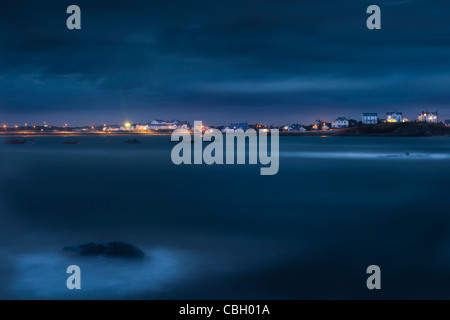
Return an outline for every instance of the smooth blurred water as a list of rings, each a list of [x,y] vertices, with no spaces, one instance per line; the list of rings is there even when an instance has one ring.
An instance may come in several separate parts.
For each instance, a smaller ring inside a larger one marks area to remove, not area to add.
[[[259,165],[173,165],[169,154],[174,145],[167,136],[138,137],[142,144],[125,144],[126,137],[77,137],[81,144],[64,146],[63,141],[75,139],[60,137],[35,137],[23,145],[4,145],[5,136],[0,139],[0,298],[59,299],[108,298],[193,299],[233,299],[450,298],[450,227],[448,186],[450,182],[450,138],[280,137],[280,169],[276,176],[260,176]],[[82,258],[63,254],[62,247],[79,243],[125,241],[142,248],[149,255],[146,260],[139,262],[102,258]],[[66,267],[72,264],[80,265],[82,272],[82,291],[69,291],[66,287]],[[369,291],[366,287],[366,268],[374,263],[382,269],[382,291]]]

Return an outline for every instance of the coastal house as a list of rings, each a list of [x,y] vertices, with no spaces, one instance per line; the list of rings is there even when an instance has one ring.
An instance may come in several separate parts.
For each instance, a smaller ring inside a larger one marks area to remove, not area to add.
[[[363,113],[362,119],[362,123],[368,125],[373,124],[377,124],[378,122],[378,118],[377,113]]]
[[[343,117],[339,117],[334,121],[332,123],[332,128],[345,128],[349,127],[349,122],[347,118]]]
[[[402,112],[387,112],[387,117],[386,121],[389,123],[397,123],[404,122]]]
[[[307,131],[302,125],[298,124],[292,124],[292,125],[288,127],[287,131]]]
[[[158,120],[154,120],[148,124],[148,129],[153,130],[171,130],[176,129],[173,122],[169,121]]]
[[[248,130],[248,126],[247,122],[243,122],[239,123],[240,122],[234,122],[236,123],[231,123],[230,125],[230,129],[238,130],[240,129],[245,131]]]
[[[321,127],[322,126],[326,124],[323,122],[319,119],[320,120],[316,120],[314,123],[314,124],[311,129],[314,130],[319,130]]]
[[[267,125],[261,124],[256,123],[258,124],[248,125],[249,129],[250,128],[257,130],[267,128]]]
[[[134,130],[134,126],[129,122],[125,122],[119,129],[121,131],[129,131]]]
[[[328,127],[327,123],[323,122],[320,120],[316,120],[314,124],[311,129],[314,130],[319,130],[319,129],[323,130],[327,130],[329,129],[329,125]]]
[[[175,128],[176,129],[186,129],[186,130],[190,129],[190,126],[188,122],[187,121],[183,121],[175,120],[174,122],[173,120],[173,125]]]
[[[106,127],[106,125],[103,129],[103,131],[112,132],[118,131],[120,130],[120,126],[114,125],[113,125]]]
[[[230,126],[228,126],[221,130],[224,132],[234,132],[237,130],[241,130],[245,131],[248,130],[248,126],[247,122],[233,122],[235,123],[231,123]]]
[[[188,130],[191,128],[188,122],[186,121],[174,120],[174,121],[154,120],[148,124],[148,130],[167,130],[184,129]]]
[[[446,125],[444,126],[449,126],[450,128],[450,120],[445,120],[444,124]]]
[[[201,121],[200,124],[194,125],[193,130],[197,131],[198,132],[203,132],[210,131],[210,127],[206,125],[204,125]],[[185,129],[189,127],[180,127],[181,129]]]
[[[136,124],[134,129],[140,131],[144,131],[148,130],[149,127],[148,124]]]
[[[420,122],[437,123],[438,123],[438,115],[437,111],[433,112],[426,111],[422,111],[420,115],[419,114],[418,119]]]

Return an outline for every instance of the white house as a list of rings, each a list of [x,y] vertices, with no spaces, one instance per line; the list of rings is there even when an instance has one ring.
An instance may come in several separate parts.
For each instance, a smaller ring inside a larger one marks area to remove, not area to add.
[[[378,122],[378,118],[377,113],[363,113],[362,119],[362,123],[365,124],[377,124]]]
[[[288,127],[287,131],[307,131],[302,125],[298,124],[292,124],[292,125]]]
[[[198,131],[205,132],[210,130],[210,127],[206,125],[205,125],[202,123],[201,125],[197,125],[192,128],[196,131]],[[185,129],[184,126],[183,129]]]
[[[121,131],[127,131],[134,130],[134,126],[129,122],[127,122],[123,124],[119,129]]]
[[[174,127],[177,129],[186,129],[186,130],[190,129],[189,125],[187,121],[183,121],[175,120],[173,123]]]
[[[233,122],[235,123],[231,123],[230,126],[228,126],[222,129],[222,132],[234,132],[238,130],[242,130],[244,131],[248,130],[248,126],[247,122]]]
[[[387,116],[386,121],[390,123],[395,123],[404,122],[402,112],[387,112]]]
[[[120,129],[120,127],[118,126],[112,125],[114,126],[104,127],[103,130],[106,131],[111,132],[115,131],[119,131]]]
[[[154,120],[148,125],[148,129],[153,130],[167,130],[176,129],[174,126],[173,122],[166,121],[160,120]]]
[[[433,112],[423,111],[422,112],[418,117],[418,119],[420,122],[437,123],[438,123],[438,115],[437,111]]]
[[[332,123],[332,128],[345,128],[349,127],[349,122],[347,118],[343,117],[339,117],[334,121]]]
[[[166,130],[185,129],[190,129],[188,123],[184,121],[175,120],[175,121],[154,120],[148,124],[148,129],[153,130]]]
[[[149,127],[148,124],[136,124],[134,129],[139,131],[143,131],[148,130]]]

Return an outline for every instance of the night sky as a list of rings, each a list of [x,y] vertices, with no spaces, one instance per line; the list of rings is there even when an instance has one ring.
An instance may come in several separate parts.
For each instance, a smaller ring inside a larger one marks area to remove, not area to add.
[[[384,118],[386,111],[401,111],[410,119],[415,119],[421,110],[439,110],[440,120],[450,119],[450,0],[359,0],[347,1],[325,0],[296,1],[282,0],[238,0],[80,1],[19,1],[5,0],[0,3],[0,122],[10,125],[27,123],[40,124],[44,121],[53,124],[85,125],[122,123],[125,119],[134,122],[148,122],[154,119],[202,120],[212,125],[227,124],[232,121],[242,121],[281,124],[296,122],[307,124],[316,119],[331,121],[340,115],[360,119],[362,112],[377,112]],[[82,15],[82,30],[68,30],[66,26],[66,8],[73,4],[80,6]],[[382,13],[382,30],[366,29],[367,7],[373,4],[380,5]]]

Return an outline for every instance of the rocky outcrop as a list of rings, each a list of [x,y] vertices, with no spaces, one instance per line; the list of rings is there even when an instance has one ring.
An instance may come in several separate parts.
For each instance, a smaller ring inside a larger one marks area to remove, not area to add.
[[[63,251],[70,253],[77,254],[83,256],[100,256],[114,258],[122,258],[137,259],[144,258],[145,254],[142,250],[132,245],[126,243],[120,242],[111,242],[107,244],[97,244],[93,243],[83,244],[76,246],[68,246],[63,248]]]
[[[373,125],[366,125],[355,128],[344,129],[334,135],[343,136],[369,136],[392,137],[418,137],[441,136],[450,136],[450,127],[445,127],[444,125],[419,122],[408,122],[406,123],[384,123]]]

